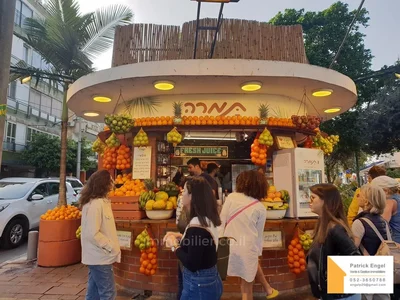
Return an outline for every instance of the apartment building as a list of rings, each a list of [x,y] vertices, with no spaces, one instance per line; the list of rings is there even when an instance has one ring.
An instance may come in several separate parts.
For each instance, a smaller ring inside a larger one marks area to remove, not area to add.
[[[50,89],[46,81],[39,83],[36,87],[36,82],[21,83],[20,81],[15,81],[9,84],[7,102],[7,112],[5,130],[3,145],[3,153],[1,171],[1,177],[16,176],[26,176],[33,177],[35,170],[33,167],[24,165],[20,158],[20,152],[23,151],[31,140],[34,133],[45,133],[51,135],[60,136],[61,130],[62,96],[62,86],[59,84],[59,90]],[[21,28],[26,18],[31,17],[43,17],[47,13],[39,0],[17,0],[14,22],[14,33],[22,33]],[[12,45],[12,53],[11,64],[14,64],[20,60],[24,60],[27,64],[37,68],[46,68],[46,63],[38,53],[26,44],[14,34]],[[78,120],[71,111],[69,117],[68,137],[77,141],[79,137],[79,128],[82,132],[81,136],[91,141],[95,140],[98,132],[101,130],[101,124],[94,123],[83,120]]]

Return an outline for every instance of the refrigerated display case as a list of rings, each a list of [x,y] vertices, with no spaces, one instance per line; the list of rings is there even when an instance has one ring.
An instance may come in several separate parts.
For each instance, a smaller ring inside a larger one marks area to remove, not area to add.
[[[316,184],[324,182],[324,155],[322,151],[318,149],[298,148],[291,149],[288,149],[276,151],[273,156],[273,166],[274,184],[278,191],[284,189],[290,192],[290,200],[289,209],[287,210],[286,217],[291,218],[302,218],[317,217],[317,215],[311,212],[309,205],[310,201],[310,187]]]

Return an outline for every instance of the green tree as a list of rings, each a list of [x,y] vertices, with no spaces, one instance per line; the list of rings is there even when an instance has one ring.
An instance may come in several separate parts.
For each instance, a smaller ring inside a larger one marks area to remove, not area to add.
[[[50,176],[50,174],[58,171],[60,167],[59,165],[60,161],[61,145],[59,137],[53,136],[46,134],[39,133],[34,135],[26,150],[22,152],[22,160],[27,164],[35,167],[37,176]],[[85,140],[82,140],[81,153],[81,163],[82,169],[87,170],[95,167],[95,156],[91,150],[90,143]],[[76,169],[77,159],[77,142],[68,139],[67,144],[66,172],[72,172]]]
[[[342,2],[337,2],[321,12],[305,12],[304,10],[286,9],[284,13],[280,12],[269,21],[273,25],[288,25],[301,24],[303,28],[306,53],[310,64],[328,68],[334,58],[337,51],[356,12],[349,10],[348,5]],[[335,151],[326,161],[327,176],[334,180],[333,174],[339,166],[344,167],[360,156],[363,143],[362,138],[362,127],[359,121],[362,104],[370,102],[378,88],[375,84],[371,84],[372,79],[357,85],[358,95],[358,101],[356,107],[342,114],[334,119],[323,123],[321,129],[330,134],[340,134],[340,140]],[[359,31],[360,27],[367,27],[369,18],[366,8],[361,10],[335,63],[333,69],[354,79],[370,72],[372,56],[370,50],[364,47],[364,34]]]
[[[93,13],[83,14],[79,13],[79,4],[74,0],[48,0],[46,4],[47,16],[43,19],[30,18],[26,19],[23,30],[25,34],[20,36],[23,40],[38,52],[51,67],[51,72],[61,75],[68,79],[63,84],[64,97],[63,102],[61,129],[60,181],[59,206],[66,205],[66,194],[65,185],[67,166],[67,134],[68,112],[66,100],[69,83],[88,73],[92,72],[92,59],[103,53],[111,47],[113,43],[115,26],[127,24],[131,19],[133,15],[128,7],[120,5],[114,5],[98,10]],[[36,72],[37,76],[41,77],[40,72]]]

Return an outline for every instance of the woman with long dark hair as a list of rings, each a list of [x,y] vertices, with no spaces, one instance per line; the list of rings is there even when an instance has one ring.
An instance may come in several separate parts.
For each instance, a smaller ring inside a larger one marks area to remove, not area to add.
[[[183,235],[179,233],[169,233],[164,237],[164,241],[169,248],[174,252],[183,266],[183,290],[180,300],[194,300],[198,299],[217,300],[222,296],[223,287],[221,279],[217,270],[218,227],[221,223],[218,212],[216,199],[209,183],[203,177],[197,176],[192,178],[185,183],[184,189],[182,197],[183,205],[188,208],[189,216],[189,223]]]
[[[82,257],[82,263],[88,266],[89,272],[86,296],[86,300],[98,299],[105,300],[116,299],[116,291],[112,264],[121,261],[121,253],[117,235],[116,228],[110,201],[106,197],[113,187],[113,181],[108,171],[102,170],[92,174],[82,190],[79,201],[82,208],[81,233]]]
[[[310,204],[311,210],[319,216],[314,232],[313,240],[313,244],[307,257],[307,269],[312,292],[315,297],[323,300],[332,299],[361,300],[361,294],[327,294],[327,257],[333,255],[361,255],[354,243],[352,231],[349,227],[346,216],[344,212],[341,196],[337,188],[332,184],[318,184],[311,187]]]

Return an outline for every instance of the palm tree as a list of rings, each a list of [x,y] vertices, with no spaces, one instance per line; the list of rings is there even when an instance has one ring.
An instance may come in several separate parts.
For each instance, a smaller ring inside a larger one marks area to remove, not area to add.
[[[42,71],[31,68],[32,73],[39,79],[43,74],[48,74],[42,78],[49,78],[49,74],[56,74],[52,80],[63,80],[63,103],[61,123],[61,148],[59,197],[58,206],[66,205],[66,161],[68,110],[66,100],[68,87],[71,82],[93,71],[92,66],[92,60],[109,49],[112,45],[116,26],[129,24],[134,14],[128,7],[121,5],[112,5],[87,14],[80,14],[78,3],[74,0],[48,0],[46,4],[47,15],[44,19],[34,18],[27,18],[23,27],[23,35],[17,35],[26,43],[36,50],[50,66],[51,70]],[[25,73],[20,71],[16,76],[23,77]]]

